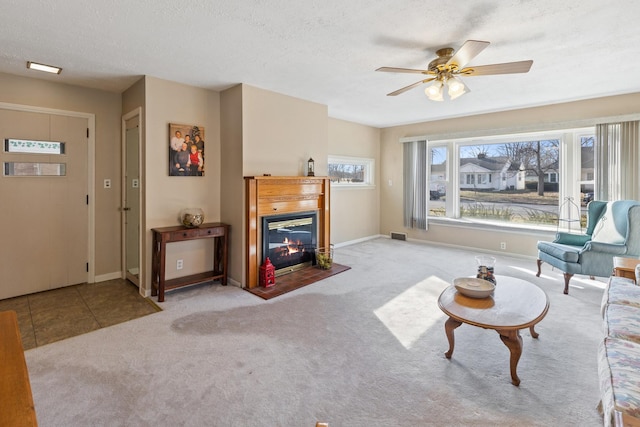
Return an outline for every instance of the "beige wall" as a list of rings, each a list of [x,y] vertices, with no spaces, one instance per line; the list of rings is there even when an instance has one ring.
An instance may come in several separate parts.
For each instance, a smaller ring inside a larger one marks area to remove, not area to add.
[[[145,199],[146,264],[147,271],[151,271],[151,260],[152,228],[179,224],[178,217],[182,208],[197,207],[204,209],[206,223],[220,221],[220,93],[150,77],[145,77],[145,99],[146,109],[144,117],[145,125]],[[204,126],[205,134],[205,177],[169,177],[168,148],[170,123]],[[209,242],[203,241],[172,243],[167,246],[167,279],[209,270],[212,266],[213,249]],[[184,259],[184,269],[177,272],[176,267],[176,259]],[[145,282],[145,289],[150,290],[150,276]]]
[[[127,89],[122,95],[122,110],[123,116],[139,107],[143,109],[144,114],[145,92],[145,78],[143,77]],[[141,123],[144,125],[144,122]]]
[[[223,222],[230,224],[230,241],[229,272],[230,281],[237,285],[243,283],[244,261],[244,245],[246,231],[244,221],[245,213],[243,169],[243,122],[242,103],[243,85],[238,85],[222,92],[220,96],[221,137],[221,155],[223,159],[221,169],[221,218]]]
[[[113,274],[120,271],[120,214],[119,210],[120,196],[120,142],[121,98],[120,94],[55,83],[48,81],[0,73],[0,102],[93,114],[95,115],[96,130],[95,141],[95,270],[96,277]],[[103,179],[111,179],[112,189],[103,189]]]
[[[222,191],[223,219],[232,225],[231,240],[231,248],[230,277],[233,282],[244,285],[246,266],[244,176],[250,176],[268,174],[275,176],[298,176],[306,174],[306,165],[309,157],[314,157],[317,177],[327,173],[327,157],[328,119],[326,106],[242,84],[223,92],[221,96],[221,104],[224,189]]]
[[[315,159],[315,172],[318,177],[327,174],[327,153],[328,123],[327,106],[272,92],[243,84],[243,172],[245,176],[269,174],[273,175],[292,176],[306,175],[307,160],[311,157]]]
[[[331,239],[333,244],[338,244],[377,235],[379,231],[380,209],[380,189],[384,184],[380,178],[380,129],[336,119],[329,119],[328,149],[329,155],[371,158],[375,160],[375,188],[369,189],[339,188],[332,188],[331,197]]]
[[[500,251],[498,242],[506,242],[509,253],[536,256],[536,240],[550,238],[551,233],[521,233],[508,230],[483,230],[477,227],[473,228],[438,224],[432,220],[427,231],[408,230],[403,227],[402,193],[402,146],[399,142],[401,137],[426,136],[434,139],[446,137],[464,137],[474,135],[484,135],[549,129],[551,127],[581,126],[594,123],[601,119],[640,113],[640,93],[589,100],[487,114],[386,128],[381,131],[381,180],[392,180],[393,186],[383,186],[381,192],[380,215],[381,213],[380,230],[383,235],[392,232],[408,232],[409,237],[443,243],[485,249],[491,251]]]

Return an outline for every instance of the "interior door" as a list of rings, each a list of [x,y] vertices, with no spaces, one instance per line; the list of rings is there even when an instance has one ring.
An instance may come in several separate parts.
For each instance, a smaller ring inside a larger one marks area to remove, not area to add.
[[[140,219],[140,190],[139,157],[140,149],[138,116],[134,118],[126,121],[125,143],[124,152],[125,152],[124,167],[125,175],[123,180],[125,187],[124,191],[123,210],[124,232],[125,236],[124,243],[125,274],[126,278],[139,287]]]
[[[0,177],[1,208],[0,216],[0,299],[87,282],[89,253],[88,242],[88,140],[87,136],[88,120],[84,118],[36,112],[22,111],[0,108],[0,140],[3,146],[0,152],[0,159],[3,173]],[[28,150],[36,153],[16,152],[7,149],[6,139],[19,139],[29,141],[51,141],[64,143],[64,151],[60,153],[50,153],[45,150]],[[24,170],[50,169],[52,165],[64,165],[59,176],[35,176],[36,172],[29,172],[23,176],[12,175],[5,165],[19,163],[29,166]]]

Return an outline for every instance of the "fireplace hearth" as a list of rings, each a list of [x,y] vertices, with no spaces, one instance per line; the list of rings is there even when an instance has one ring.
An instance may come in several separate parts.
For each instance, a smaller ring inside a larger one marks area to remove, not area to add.
[[[317,245],[317,214],[315,211],[298,213],[262,216],[262,263],[268,256],[276,271],[276,277],[312,264],[314,257],[314,251]]]

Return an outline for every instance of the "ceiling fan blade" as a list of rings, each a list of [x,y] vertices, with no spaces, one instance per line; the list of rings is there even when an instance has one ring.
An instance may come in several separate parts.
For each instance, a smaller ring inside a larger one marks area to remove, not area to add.
[[[405,68],[385,67],[381,67],[375,70],[378,71],[386,72],[407,73],[416,73],[427,74],[428,70],[409,69]]]
[[[435,78],[431,78],[423,80],[422,80],[410,85],[397,90],[386,95],[389,96],[395,96],[403,93],[411,89],[420,85],[421,84],[429,82],[433,80],[435,80]]]
[[[532,60],[528,60],[524,61],[512,62],[506,63],[494,64],[471,67],[461,70],[459,73],[471,76],[505,74],[518,73],[525,73],[529,71],[533,62]]]
[[[447,65],[455,64],[461,69],[488,46],[490,42],[485,41],[467,40],[453,56],[447,61]]]

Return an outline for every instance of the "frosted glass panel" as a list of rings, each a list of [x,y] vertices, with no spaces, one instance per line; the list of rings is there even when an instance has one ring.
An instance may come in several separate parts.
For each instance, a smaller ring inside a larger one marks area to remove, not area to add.
[[[14,139],[5,139],[5,151],[13,153],[51,154],[64,154],[65,142],[45,141],[38,141]]]
[[[4,162],[4,176],[66,176],[66,163],[47,163],[25,162]]]

